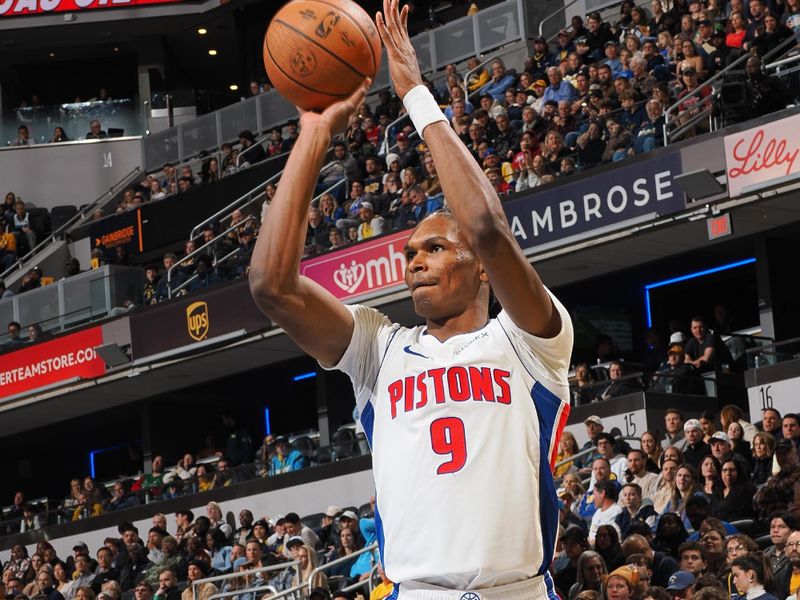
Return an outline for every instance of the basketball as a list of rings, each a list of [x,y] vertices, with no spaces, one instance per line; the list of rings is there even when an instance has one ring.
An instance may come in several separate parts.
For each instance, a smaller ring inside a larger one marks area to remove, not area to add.
[[[332,103],[348,98],[369,77],[373,78],[379,69],[381,57],[381,43],[377,29],[368,14],[352,0],[294,0],[281,8],[271,21],[264,38],[263,55],[266,71],[274,87],[288,100],[304,110],[322,111]]]

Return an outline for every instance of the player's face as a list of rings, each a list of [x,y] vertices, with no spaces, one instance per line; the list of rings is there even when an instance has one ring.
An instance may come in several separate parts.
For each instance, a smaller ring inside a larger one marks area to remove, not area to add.
[[[484,282],[488,282],[488,277],[483,271],[480,263],[453,220],[445,216],[436,216],[423,220],[417,227],[408,242],[405,251],[407,262],[405,281],[410,290],[416,313],[424,318],[434,320],[445,319],[462,314],[474,303]]]

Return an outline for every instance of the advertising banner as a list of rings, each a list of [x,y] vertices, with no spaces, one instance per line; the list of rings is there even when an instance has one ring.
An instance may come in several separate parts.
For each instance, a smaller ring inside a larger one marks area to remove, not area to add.
[[[142,223],[141,214],[141,208],[121,213],[112,219],[102,219],[91,225],[89,230],[92,249],[101,249],[107,260],[113,261],[118,247],[123,247],[128,255],[134,255],[142,251],[142,244],[141,227]]]
[[[800,160],[797,160],[800,152],[800,114],[795,114],[789,117],[725,137],[724,142],[727,180],[729,196],[733,198],[759,188],[766,187],[773,182],[777,185],[781,180],[800,175]]]
[[[201,294],[193,294],[187,299],[158,305],[131,317],[131,339],[134,358],[137,359],[213,338],[243,329],[249,332],[260,331],[271,326],[269,319],[263,315],[254,303],[246,279],[232,284],[211,289]]]
[[[77,377],[86,378],[93,378],[103,375],[106,371],[105,362],[95,353],[95,348],[103,344],[103,327],[95,327],[85,330],[3,354],[0,364],[0,399]]]
[[[148,5],[174,3],[181,0],[0,0],[0,17],[21,16],[65,12],[84,12],[88,10],[118,7],[134,7]]]
[[[405,287],[404,276],[406,261],[403,249],[411,233],[410,229],[359,244],[349,249],[339,251],[303,261],[300,267],[301,274],[317,282],[339,299],[344,301],[377,293]]]
[[[506,202],[503,206],[515,237],[524,251],[554,243],[563,244],[575,236],[586,237],[593,232],[605,231],[628,221],[639,219],[652,214],[661,216],[685,210],[685,195],[672,179],[682,173],[682,163],[679,151],[663,154],[651,159],[599,172],[592,171],[590,176],[567,182],[552,189],[547,189]]]

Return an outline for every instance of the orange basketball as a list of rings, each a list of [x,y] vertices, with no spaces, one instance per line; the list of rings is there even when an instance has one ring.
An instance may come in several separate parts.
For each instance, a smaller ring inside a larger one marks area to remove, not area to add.
[[[263,53],[265,67],[271,83],[286,99],[303,109],[321,111],[334,102],[348,98],[369,77],[373,78],[379,69],[381,57],[381,43],[377,29],[369,15],[352,0],[293,0],[281,8],[271,21],[264,38]]]

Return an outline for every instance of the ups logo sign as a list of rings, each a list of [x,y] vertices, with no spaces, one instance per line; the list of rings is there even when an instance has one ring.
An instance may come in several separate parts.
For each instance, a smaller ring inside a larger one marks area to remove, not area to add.
[[[186,309],[187,327],[189,335],[194,341],[200,341],[207,338],[210,324],[207,303],[202,301],[191,303]]]

